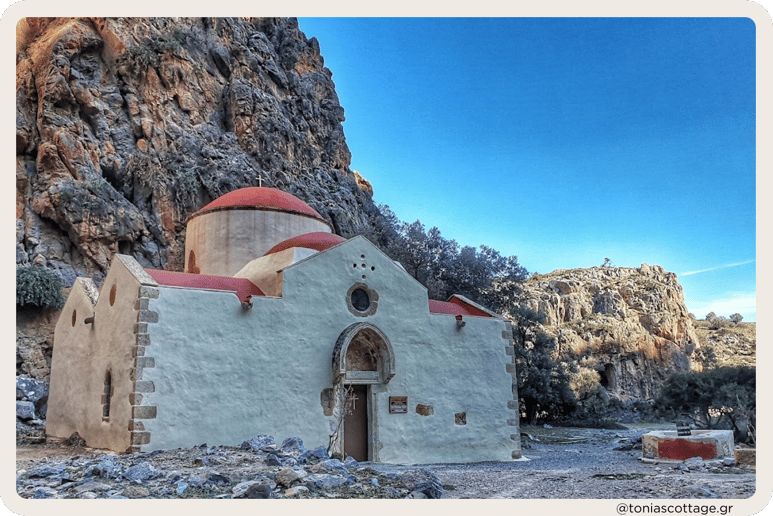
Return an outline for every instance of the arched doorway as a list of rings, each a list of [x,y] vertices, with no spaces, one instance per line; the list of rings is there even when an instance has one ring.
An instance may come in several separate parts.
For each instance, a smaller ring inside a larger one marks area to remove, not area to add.
[[[343,331],[337,340],[333,352],[333,363],[334,387],[337,393],[337,416],[340,421],[332,441],[331,454],[338,453],[342,456],[351,456],[359,461],[377,460],[377,450],[374,444],[377,440],[378,430],[377,418],[374,406],[376,394],[372,387],[387,384],[395,374],[394,355],[389,339],[379,328],[369,323],[355,323]]]

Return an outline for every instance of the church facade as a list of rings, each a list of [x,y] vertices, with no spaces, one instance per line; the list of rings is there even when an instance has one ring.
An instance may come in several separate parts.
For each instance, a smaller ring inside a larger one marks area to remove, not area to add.
[[[346,240],[333,234],[324,219],[297,198],[270,188],[249,188],[232,192],[211,203],[188,219],[185,273],[143,269],[131,256],[116,255],[99,293],[90,279],[78,278],[56,327],[46,431],[49,436],[65,439],[77,431],[90,447],[132,452],[210,444],[236,445],[261,433],[283,438],[297,434],[310,446],[326,445],[331,453],[366,461],[410,464],[518,459],[521,455],[510,323],[460,295],[445,301],[428,300],[426,289],[363,236]]]

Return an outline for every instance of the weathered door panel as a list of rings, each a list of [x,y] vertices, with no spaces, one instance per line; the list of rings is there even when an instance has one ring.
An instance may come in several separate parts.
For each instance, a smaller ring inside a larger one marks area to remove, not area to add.
[[[368,408],[367,404],[368,400],[368,389],[366,385],[352,385],[353,402],[351,405],[351,413],[347,412],[344,422],[344,451],[347,456],[351,456],[358,461],[368,461]]]

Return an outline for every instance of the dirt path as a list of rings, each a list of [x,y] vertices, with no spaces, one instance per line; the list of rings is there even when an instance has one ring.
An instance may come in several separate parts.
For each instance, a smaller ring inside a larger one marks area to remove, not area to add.
[[[726,467],[710,462],[692,470],[678,469],[678,463],[651,464],[640,461],[641,451],[636,449],[621,451],[613,448],[654,428],[644,426],[624,431],[569,428],[522,427],[522,432],[532,437],[523,439],[525,461],[425,466],[440,478],[445,488],[444,498],[483,498],[564,499],[568,498],[641,499],[663,498],[668,499],[708,498],[727,499],[752,497],[756,488],[756,475],[754,469]],[[384,469],[399,469],[399,466],[383,466]]]

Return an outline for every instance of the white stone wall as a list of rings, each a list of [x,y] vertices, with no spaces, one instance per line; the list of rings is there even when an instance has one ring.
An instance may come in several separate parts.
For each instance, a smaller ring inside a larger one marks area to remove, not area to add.
[[[512,400],[512,375],[507,369],[513,358],[506,353],[505,323],[499,319],[465,317],[466,326],[459,331],[454,316],[429,314],[426,290],[363,238],[357,238],[294,264],[284,271],[283,298],[253,298],[253,309],[245,311],[234,294],[163,287],[149,308],[158,313],[158,323],[149,325],[150,343],[147,353],[154,358],[155,367],[143,370],[143,380],[153,381],[155,392],[146,394],[142,403],[157,407],[157,418],[144,421],[151,441],[143,450],[162,449],[203,444],[238,444],[258,434],[272,434],[278,441],[299,434],[309,448],[326,444],[337,420],[323,414],[321,391],[333,387],[332,354],[337,337],[351,324],[365,321],[378,327],[388,338],[394,351],[396,374],[388,384],[371,386],[376,439],[375,451],[378,461],[396,463],[460,462],[509,459],[518,445],[509,437],[519,431],[507,423],[517,415],[507,402]],[[378,293],[378,310],[369,317],[357,317],[347,306],[347,292],[354,282],[364,283]],[[388,396],[408,396],[408,414],[389,414]],[[417,404],[432,405],[434,414],[425,417],[415,412]],[[467,425],[455,425],[455,413],[466,412]]]

